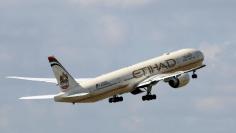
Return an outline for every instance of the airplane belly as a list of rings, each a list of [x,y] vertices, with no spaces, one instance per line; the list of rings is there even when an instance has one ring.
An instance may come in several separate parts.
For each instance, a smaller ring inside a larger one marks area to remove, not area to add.
[[[91,96],[87,98],[79,100],[78,102],[81,103],[95,102],[101,100],[105,99],[106,98],[111,97],[115,95],[126,93],[130,92],[132,88],[127,85],[122,85],[124,86],[120,86],[119,88],[111,89],[113,90],[108,90],[105,92],[101,93],[97,93],[91,94]]]
[[[71,97],[64,97],[62,96],[54,97],[54,101],[59,102],[65,102],[72,103],[76,103],[81,100],[84,99],[91,97],[90,96],[90,95],[85,95],[87,96],[83,96]]]

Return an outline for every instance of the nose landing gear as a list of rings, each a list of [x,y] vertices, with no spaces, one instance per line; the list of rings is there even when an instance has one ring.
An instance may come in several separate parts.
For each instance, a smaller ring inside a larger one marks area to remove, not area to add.
[[[197,71],[193,71],[192,77],[193,79],[197,79],[198,77],[198,76],[195,72]]]

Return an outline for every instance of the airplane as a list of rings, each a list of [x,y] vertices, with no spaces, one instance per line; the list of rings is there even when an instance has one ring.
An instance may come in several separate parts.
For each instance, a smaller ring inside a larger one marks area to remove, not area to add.
[[[190,80],[189,73],[192,73],[192,78],[194,79],[198,78],[196,71],[206,66],[203,62],[204,60],[204,54],[200,50],[187,48],[189,49],[182,49],[174,52],[166,53],[160,56],[137,64],[127,67],[102,75],[95,78],[81,79],[74,79],[71,75],[61,64],[54,56],[49,56],[48,59],[55,77],[56,78],[40,78],[22,77],[12,76],[6,78],[36,81],[57,84],[61,90],[58,94],[49,95],[33,96],[22,97],[18,99],[26,99],[30,100],[37,99],[52,99],[56,102],[73,103],[71,104],[80,103],[91,103],[99,101],[108,98],[109,103],[114,103],[123,101],[123,97],[121,95],[125,93],[130,93],[134,95],[145,93],[142,97],[142,100],[145,101],[155,100],[157,98],[155,94],[152,93],[152,87],[161,81],[169,84],[169,86],[176,89],[184,86],[188,84]]]

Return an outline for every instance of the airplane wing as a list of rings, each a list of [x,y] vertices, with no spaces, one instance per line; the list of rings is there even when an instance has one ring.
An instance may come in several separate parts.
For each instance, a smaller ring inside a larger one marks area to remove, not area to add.
[[[48,99],[52,99],[56,96],[58,96],[58,94],[55,94],[51,95],[46,95],[32,96],[22,97],[18,99],[22,100],[39,100]],[[69,98],[78,97],[89,95],[89,93],[83,92],[85,93],[81,93],[65,96]]]
[[[34,96],[22,97],[18,99],[25,100],[35,100],[48,99],[52,99],[57,95],[42,95],[38,96]]]
[[[52,83],[57,84],[57,82],[55,78],[39,78],[25,77],[12,76],[9,76],[5,78],[12,79],[16,79],[25,80],[34,81],[41,82]],[[83,81],[90,80],[93,78],[80,78],[78,79],[74,79],[78,82],[82,82]]]
[[[41,82],[52,83],[57,84],[57,83],[56,79],[52,78],[39,78],[25,77],[11,76],[5,78],[12,79],[18,79],[23,80],[36,81]]]
[[[162,80],[166,80],[173,77],[177,77],[181,75],[182,74],[190,72],[195,71],[202,68],[206,66],[207,65],[202,65],[202,66],[194,68],[189,70],[183,71],[179,71],[172,73],[168,73],[155,75],[151,77],[150,77],[147,79],[138,84],[136,88],[143,88],[149,86],[150,84],[154,85],[158,83],[158,82]]]

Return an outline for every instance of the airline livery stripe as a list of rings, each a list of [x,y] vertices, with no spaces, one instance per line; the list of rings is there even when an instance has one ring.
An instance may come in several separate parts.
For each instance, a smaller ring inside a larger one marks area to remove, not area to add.
[[[53,63],[52,62],[51,67],[55,66],[59,66],[60,67],[65,71],[68,72],[66,70],[61,64],[57,63]]]
[[[52,67],[56,65],[60,66],[62,69],[63,67],[61,64],[57,63],[51,63],[51,67]]]

